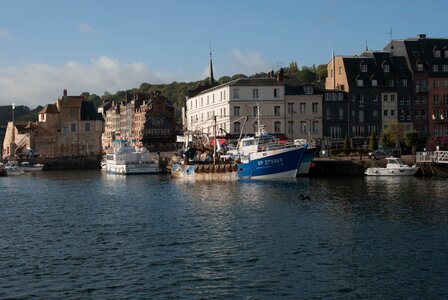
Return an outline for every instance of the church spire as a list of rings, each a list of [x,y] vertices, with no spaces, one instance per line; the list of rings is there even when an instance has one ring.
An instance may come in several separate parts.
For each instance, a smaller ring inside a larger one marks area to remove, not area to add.
[[[214,84],[213,70],[212,61],[212,57],[211,46],[211,42],[210,45],[210,62],[209,79],[209,83],[212,87]]]

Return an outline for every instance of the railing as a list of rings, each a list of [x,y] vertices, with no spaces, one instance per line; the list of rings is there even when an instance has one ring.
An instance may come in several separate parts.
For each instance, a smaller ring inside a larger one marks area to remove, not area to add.
[[[437,163],[443,163],[448,164],[448,151],[425,151],[423,152],[417,152],[416,155],[416,162],[419,163],[428,163],[432,162]]]

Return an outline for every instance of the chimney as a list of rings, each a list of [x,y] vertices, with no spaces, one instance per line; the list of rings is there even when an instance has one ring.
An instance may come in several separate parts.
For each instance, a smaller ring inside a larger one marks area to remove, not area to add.
[[[64,89],[63,92],[63,96],[66,97],[67,97],[67,89]]]
[[[417,37],[419,39],[425,39],[426,38],[426,34],[418,34]]]
[[[277,75],[277,81],[282,82],[283,82],[284,76],[284,69],[282,68],[280,68],[279,73]]]

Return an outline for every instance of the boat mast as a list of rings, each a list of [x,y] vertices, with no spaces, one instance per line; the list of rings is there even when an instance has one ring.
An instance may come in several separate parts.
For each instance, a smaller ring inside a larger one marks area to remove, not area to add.
[[[260,113],[259,102],[257,102],[257,136],[261,136],[260,119]]]
[[[217,147],[216,143],[217,141],[216,136],[217,132],[216,127],[217,129],[216,119],[216,115],[213,116],[214,120],[214,136],[213,153],[213,163],[215,166],[216,160],[216,145]]]

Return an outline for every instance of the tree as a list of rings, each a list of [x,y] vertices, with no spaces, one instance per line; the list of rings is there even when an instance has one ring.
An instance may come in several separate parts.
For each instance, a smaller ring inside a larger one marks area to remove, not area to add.
[[[320,81],[324,81],[327,76],[327,66],[323,64],[317,66],[316,71],[317,79]]]
[[[350,139],[348,135],[346,135],[344,143],[344,147],[343,149],[346,153],[350,152],[351,148],[351,144]]]
[[[375,150],[378,148],[378,143],[376,137],[376,136],[373,130],[371,132],[369,143],[369,147],[368,147],[370,151],[374,151]]]
[[[312,82],[316,81],[317,76],[310,68],[306,67],[304,67],[297,78],[301,81],[308,82]]]
[[[386,127],[381,134],[380,139],[381,145],[384,147],[391,147],[394,143],[394,139],[391,131],[389,127]]]
[[[412,155],[415,155],[418,142],[418,132],[414,130],[412,131],[410,131],[406,132],[405,137],[405,145],[408,147],[412,147]]]

